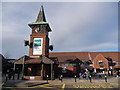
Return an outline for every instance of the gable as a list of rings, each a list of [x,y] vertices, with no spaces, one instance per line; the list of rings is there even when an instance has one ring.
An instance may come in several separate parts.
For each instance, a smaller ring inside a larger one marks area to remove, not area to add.
[[[96,60],[108,61],[102,54],[98,54],[93,60],[94,63]]]
[[[98,54],[93,60],[93,64],[94,68],[108,68],[108,61],[102,54]]]

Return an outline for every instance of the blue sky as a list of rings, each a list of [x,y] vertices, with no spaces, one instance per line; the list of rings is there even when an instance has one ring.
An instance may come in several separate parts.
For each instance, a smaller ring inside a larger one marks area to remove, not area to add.
[[[45,6],[44,7],[46,18],[51,27],[52,31],[49,35],[50,35],[50,44],[54,45],[54,50],[51,52],[73,52],[90,51],[94,52],[95,51],[117,51],[118,49],[118,3],[116,2],[76,2],[72,3],[68,2],[45,2],[47,3],[41,2],[43,3],[37,2],[29,2],[5,3],[6,2],[2,3],[2,53],[7,56],[10,56],[10,58],[19,58],[19,57],[24,55],[28,55],[29,49],[28,47],[24,47],[24,40],[27,39],[29,40],[29,35],[31,34],[31,30],[27,24],[35,21],[39,11],[41,5]]]

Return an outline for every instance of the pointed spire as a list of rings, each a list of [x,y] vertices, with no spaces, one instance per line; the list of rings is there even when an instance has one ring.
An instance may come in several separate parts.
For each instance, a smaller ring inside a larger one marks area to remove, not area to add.
[[[43,6],[41,6],[38,16],[36,20],[36,22],[46,22],[45,13],[44,15],[44,10]]]

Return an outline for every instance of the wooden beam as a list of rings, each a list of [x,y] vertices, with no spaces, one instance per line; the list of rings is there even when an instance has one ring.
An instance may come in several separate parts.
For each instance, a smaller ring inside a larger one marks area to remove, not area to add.
[[[22,79],[24,76],[24,65],[25,57],[24,55],[22,66]]]
[[[51,81],[53,78],[53,63],[51,63]]]
[[[43,72],[44,74],[43,69],[44,67],[42,62],[41,71],[41,77],[43,80]]]

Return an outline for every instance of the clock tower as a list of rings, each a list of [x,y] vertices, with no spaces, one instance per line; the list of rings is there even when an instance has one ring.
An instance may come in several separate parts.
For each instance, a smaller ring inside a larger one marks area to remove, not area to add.
[[[49,38],[48,34],[51,30],[50,26],[49,25],[46,21],[45,15],[44,12],[43,6],[41,6],[39,13],[35,22],[28,24],[32,30],[32,32],[30,36],[30,40],[29,51],[29,56],[32,57],[43,55],[47,57],[49,56]]]

